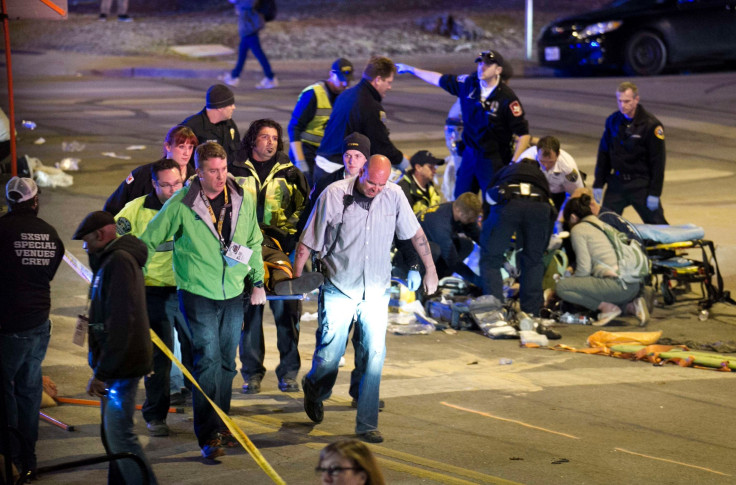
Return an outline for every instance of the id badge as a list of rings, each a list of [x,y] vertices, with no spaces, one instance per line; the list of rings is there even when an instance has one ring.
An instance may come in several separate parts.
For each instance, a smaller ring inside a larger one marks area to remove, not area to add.
[[[248,264],[253,251],[249,248],[233,242],[230,245],[225,255],[226,259],[228,258],[242,264]]]
[[[79,314],[76,322],[72,342],[76,345],[83,347],[87,333],[89,324],[89,318],[85,315]]]

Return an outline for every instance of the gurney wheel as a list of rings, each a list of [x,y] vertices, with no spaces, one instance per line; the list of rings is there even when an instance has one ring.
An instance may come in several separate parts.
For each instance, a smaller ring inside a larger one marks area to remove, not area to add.
[[[670,305],[674,303],[675,297],[669,285],[668,279],[661,282],[660,288],[663,298],[663,300],[666,305]]]
[[[698,315],[698,319],[701,321],[706,321],[709,317],[709,310],[705,309],[703,309],[699,311]]]

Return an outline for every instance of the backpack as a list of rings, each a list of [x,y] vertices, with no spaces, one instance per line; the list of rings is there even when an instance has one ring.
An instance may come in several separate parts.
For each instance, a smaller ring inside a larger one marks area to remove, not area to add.
[[[276,17],[277,13],[277,9],[276,0],[259,0],[255,9],[259,13],[263,16],[265,21],[268,22],[273,21]]]
[[[582,221],[589,223],[603,232],[607,237],[613,247],[616,255],[618,266],[617,273],[619,278],[625,283],[642,283],[645,278],[650,274],[650,264],[646,252],[640,243],[634,239],[630,239],[625,235],[607,224],[603,223],[597,224],[590,221]]]

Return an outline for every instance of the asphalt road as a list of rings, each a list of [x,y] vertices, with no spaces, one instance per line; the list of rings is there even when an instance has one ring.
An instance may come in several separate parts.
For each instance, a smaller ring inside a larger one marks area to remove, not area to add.
[[[585,354],[519,347],[516,340],[491,340],[471,331],[415,336],[387,335],[388,351],[380,395],[388,404],[379,421],[386,442],[373,447],[390,483],[518,483],[535,484],[606,483],[734,483],[736,464],[733,459],[733,374],[667,365],[661,366]],[[37,123],[36,131],[19,130],[19,150],[52,166],[66,156],[81,159],[72,187],[43,189],[41,216],[56,226],[69,251],[86,262],[80,243],[69,240],[80,219],[97,208],[132,168],[159,158],[164,134],[173,125],[202,108],[206,89],[227,64],[212,62],[162,64],[154,59],[113,59],[50,53],[28,53],[14,56],[16,117]],[[736,282],[736,236],[728,213],[736,206],[735,180],[736,122],[736,72],[637,79],[643,105],[658,116],[666,128],[668,157],[663,204],[670,223],[698,223],[718,245],[718,258],[729,288]],[[260,396],[234,395],[232,416],[287,483],[313,483],[319,449],[337,437],[352,436],[355,416],[347,391],[352,355],[351,347],[322,424],[314,426],[302,410],[301,393],[279,393],[274,372],[268,372]],[[584,171],[592,174],[604,118],[615,109],[615,88],[621,78],[575,79],[518,77],[511,84],[521,98],[534,135],[556,134]],[[203,465],[191,427],[191,408],[183,414],[172,414],[168,422],[175,434],[168,438],[149,438],[140,416],[136,428],[161,483],[271,482],[246,451],[232,451],[216,465]],[[385,101],[392,136],[409,156],[421,148],[446,156],[442,127],[453,98],[439,89],[402,75]],[[86,284],[64,264],[53,285],[53,335],[44,368],[65,397],[85,397],[84,387],[90,375],[85,350],[70,343],[74,319],[86,302]],[[283,87],[265,92],[243,87],[236,91],[236,120],[243,134],[252,120],[268,116],[285,125],[300,89],[322,76],[331,60],[275,63]],[[77,429],[71,433],[42,422],[38,449],[40,466],[103,453],[99,437],[99,413],[95,408],[67,405],[45,411]],[[736,309],[724,304],[715,305],[707,322],[697,320],[696,294],[680,295],[674,306],[656,308],[648,330],[663,332],[663,337],[700,342],[733,341]],[[105,467],[97,466],[43,477],[47,483],[104,483]],[[571,325],[558,327],[564,345],[582,349],[592,327]],[[302,321],[301,349],[304,373],[311,363],[316,321]],[[395,59],[424,67],[461,72],[466,66],[453,59]],[[274,326],[266,323],[267,369],[277,365]],[[633,317],[624,317],[612,331],[637,331]],[[82,152],[62,152],[62,141],[84,143]],[[123,77],[133,66],[138,74],[158,74],[163,77]],[[255,62],[249,64],[249,80],[257,81]],[[129,160],[104,156],[103,151],[128,156]],[[314,312],[315,302],[305,302],[305,311]],[[511,358],[512,365],[499,365],[500,358]],[[132,145],[146,145],[144,150],[125,150]],[[41,136],[45,144],[33,144]]]

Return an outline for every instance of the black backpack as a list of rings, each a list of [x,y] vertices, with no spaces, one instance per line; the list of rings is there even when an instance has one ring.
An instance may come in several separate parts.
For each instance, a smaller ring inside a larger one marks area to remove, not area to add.
[[[277,9],[276,0],[259,0],[255,9],[259,13],[263,16],[265,21],[269,22],[275,19],[277,14]]]

